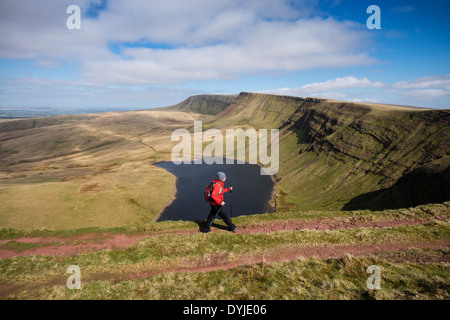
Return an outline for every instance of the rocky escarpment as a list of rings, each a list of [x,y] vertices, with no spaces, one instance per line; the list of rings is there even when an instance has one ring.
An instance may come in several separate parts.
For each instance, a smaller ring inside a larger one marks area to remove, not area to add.
[[[383,176],[388,180],[387,184],[412,171],[417,167],[448,155],[450,148],[448,126],[450,122],[450,113],[446,111],[435,110],[425,111],[385,111],[381,113],[374,112],[368,107],[344,103],[325,103],[300,107],[296,113],[298,120],[290,127],[301,132],[304,142],[309,145],[301,151],[310,151],[318,154],[327,154],[343,161],[362,161],[361,169]]]
[[[280,132],[280,169],[276,176],[279,209],[288,209],[294,206],[301,209],[384,208],[399,207],[433,202],[437,199],[426,195],[441,194],[439,199],[450,200],[450,195],[441,192],[450,185],[450,181],[442,174],[450,165],[450,110],[418,109],[394,106],[362,104],[313,98],[305,98],[247,93],[241,93],[230,106],[223,110],[208,126],[225,127],[238,124],[246,124],[261,128],[278,128]],[[440,184],[445,184],[444,188],[430,182],[432,178],[423,178],[426,170],[419,174],[414,170],[439,160],[440,171],[428,177],[441,177]],[[423,184],[431,189],[418,198],[417,191],[404,186],[417,183]],[[388,189],[396,185],[395,189],[389,189],[391,196],[373,197],[373,192]],[[371,195],[369,200],[362,196],[366,194]],[[410,197],[419,200],[411,202]]]
[[[448,156],[440,159],[429,162],[412,170],[411,172],[404,175],[391,186],[387,188],[363,194],[354,198],[344,206],[344,210],[352,210],[356,208],[376,210],[377,208],[390,209],[395,209],[405,207],[412,207],[426,203],[441,203],[450,199],[450,169]]]

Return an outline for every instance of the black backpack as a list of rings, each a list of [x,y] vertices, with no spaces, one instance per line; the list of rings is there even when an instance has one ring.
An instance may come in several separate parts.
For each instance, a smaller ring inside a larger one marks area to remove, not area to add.
[[[215,200],[213,199],[212,199],[211,195],[215,184],[218,184],[218,182],[211,182],[210,184],[206,186],[204,195],[205,201],[209,202],[213,202]],[[221,187],[219,192],[218,195],[222,193],[222,187]]]

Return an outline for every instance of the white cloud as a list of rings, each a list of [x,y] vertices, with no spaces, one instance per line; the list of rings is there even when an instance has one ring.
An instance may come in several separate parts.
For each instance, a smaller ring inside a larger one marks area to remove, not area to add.
[[[432,76],[422,77],[407,81],[401,81],[393,83],[393,88],[402,89],[420,89],[433,88],[437,88],[445,90],[450,91],[450,75],[438,75]]]
[[[378,82],[373,82],[367,78],[357,78],[353,76],[345,76],[347,77],[336,78],[332,80],[328,80],[324,82],[310,84],[300,87],[304,90],[309,91],[311,90],[316,91],[318,90],[323,91],[340,88],[357,87],[382,87],[384,83]]]
[[[331,90],[351,88],[379,88],[385,86],[382,82],[376,81],[372,81],[367,78],[359,78],[352,76],[348,76],[344,77],[328,80],[323,82],[307,84],[297,88],[283,88],[274,90],[266,91],[267,93],[282,94],[300,96],[318,96],[326,98],[335,99],[340,99],[348,97],[345,94],[337,92],[327,92]]]
[[[243,31],[226,42],[219,44],[208,45],[197,47],[184,47],[172,49],[125,48],[122,53],[131,59],[126,60],[112,59],[99,62],[87,62],[83,69],[83,77],[104,83],[112,81],[116,83],[174,83],[186,80],[198,80],[232,78],[240,74],[271,70],[292,71],[322,67],[342,67],[369,64],[376,62],[366,54],[357,50],[362,36],[359,32],[352,30],[351,26],[330,19],[326,20],[320,19],[290,22],[275,21],[271,22],[261,21],[251,27],[249,31]]]
[[[74,1],[66,0],[57,1],[43,0],[38,2],[1,0],[0,5],[0,58],[33,59],[37,62],[48,64],[50,60],[55,65],[55,61],[70,60],[82,61],[86,59],[102,59],[112,56],[107,49],[103,32],[90,19],[82,19],[82,30],[68,30],[66,26],[66,19],[70,16],[66,12],[67,7]],[[81,0],[76,3],[82,7],[88,7],[89,0]]]
[[[450,96],[450,91],[446,90],[438,89],[419,89],[417,90],[413,90],[405,92],[402,93],[402,94],[416,98],[424,100],[436,99],[441,97]]]
[[[431,101],[439,98],[450,97],[450,75],[434,75],[436,76],[431,76],[416,78],[408,81],[404,81],[396,82],[392,85],[392,92],[404,96],[416,99],[417,100]]]
[[[18,106],[33,107],[40,106],[62,108],[60,107],[81,108],[97,108],[110,107],[126,109],[134,109],[160,107],[177,103],[187,98],[188,96],[203,93],[194,89],[154,86],[111,86],[72,80],[62,80],[31,77],[25,78],[16,78],[7,82],[9,83],[0,82],[0,106]]]
[[[188,81],[233,78],[242,74],[276,70],[281,71],[292,71],[315,68],[366,65],[378,62],[365,51],[367,30],[361,29],[358,24],[320,18],[309,18],[315,9],[306,1],[299,1],[295,10],[288,1],[256,0],[216,0],[212,1],[200,0],[185,1],[181,0],[152,1],[134,0],[108,0],[106,10],[100,12],[95,20],[83,16],[84,9],[89,7],[89,0],[76,1],[82,11],[81,30],[67,30],[65,22],[69,15],[65,11],[68,5],[73,4],[72,0],[28,2],[15,0],[2,0],[0,10],[0,57],[32,59],[42,65],[54,65],[60,61],[77,61],[82,65],[80,77],[85,81],[106,84],[173,84]],[[109,44],[133,43],[139,41],[167,45],[173,49],[132,48],[124,46],[119,56],[109,49]]]
[[[448,108],[448,102],[447,98],[450,97],[450,75],[436,75],[412,79],[407,81],[396,82],[392,84],[383,83],[378,81],[373,81],[367,78],[359,78],[352,76],[341,77],[316,83],[307,84],[297,88],[282,88],[271,90],[262,91],[260,92],[284,95],[289,95],[305,97],[309,96],[356,102],[368,102],[379,103],[379,102],[421,106],[425,107],[436,106]],[[378,97],[389,97],[390,101],[381,101]]]

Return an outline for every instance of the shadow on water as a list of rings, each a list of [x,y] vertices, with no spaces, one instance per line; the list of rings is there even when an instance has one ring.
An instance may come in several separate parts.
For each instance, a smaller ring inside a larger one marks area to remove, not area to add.
[[[172,220],[177,220],[194,221],[201,225],[208,215],[210,210],[210,204],[204,200],[204,195],[205,187],[215,178],[218,171],[226,173],[227,179],[224,184],[225,188],[233,185],[232,202],[232,217],[243,215],[248,215],[273,212],[273,207],[268,203],[271,199],[274,183],[270,175],[260,175],[261,170],[259,166],[254,164],[226,164],[225,159],[223,164],[214,163],[210,165],[203,162],[202,164],[183,164],[176,165],[170,161],[166,161],[155,164],[155,165],[168,171],[177,177],[176,186],[176,193],[174,201],[168,206],[164,210],[157,221]],[[230,192],[224,193],[225,206],[229,213],[231,203]],[[220,226],[214,225],[219,228]]]

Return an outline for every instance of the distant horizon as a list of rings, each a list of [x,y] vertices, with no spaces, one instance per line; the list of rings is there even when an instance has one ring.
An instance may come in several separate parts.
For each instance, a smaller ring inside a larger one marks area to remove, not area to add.
[[[20,119],[33,118],[37,116],[20,115],[20,111],[27,112],[41,112],[43,113],[42,117],[49,116],[80,114],[100,113],[107,112],[120,112],[135,111],[153,109],[168,107],[180,103],[193,96],[212,95],[222,95],[237,96],[245,91],[235,94],[218,94],[202,93],[190,96],[174,104],[165,106],[133,108],[135,107],[109,107],[105,106],[91,107],[63,107],[41,106],[33,106],[29,107],[21,106],[0,106],[0,119]],[[299,98],[316,98],[328,100],[360,104],[366,104],[383,105],[418,109],[441,110],[450,110],[450,108],[439,108],[404,105],[393,104],[380,102],[381,103],[367,102],[358,102],[334,99],[323,98],[319,97],[305,97],[271,93],[267,93],[249,92],[247,93],[266,94]],[[12,112],[11,116],[5,116],[6,111]]]

